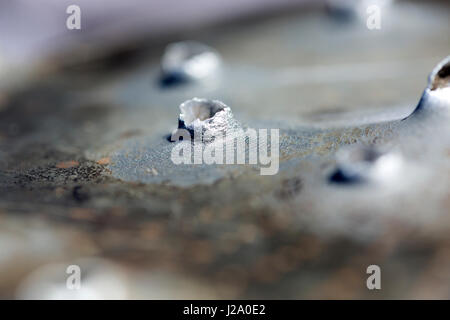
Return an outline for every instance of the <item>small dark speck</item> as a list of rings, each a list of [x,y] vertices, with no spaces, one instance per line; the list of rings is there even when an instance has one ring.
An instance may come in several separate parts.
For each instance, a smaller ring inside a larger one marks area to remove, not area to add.
[[[159,86],[164,89],[182,85],[188,82],[188,79],[181,74],[173,73],[169,74],[166,74],[161,76],[159,80]]]
[[[89,195],[85,192],[83,191],[82,186],[75,186],[73,189],[72,194],[75,200],[79,202],[83,202],[89,199]]]
[[[344,173],[342,170],[338,169],[334,172],[333,172],[329,178],[330,183],[343,184],[355,184],[363,182],[363,178],[358,175],[352,175]]]

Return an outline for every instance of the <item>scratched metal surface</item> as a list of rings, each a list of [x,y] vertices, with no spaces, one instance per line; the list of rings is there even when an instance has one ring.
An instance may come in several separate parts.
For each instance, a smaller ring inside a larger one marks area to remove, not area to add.
[[[342,23],[317,10],[295,12],[178,34],[173,40],[193,39],[207,43],[219,51],[224,61],[223,71],[211,81],[163,89],[156,85],[163,45],[145,45],[130,53],[132,64],[110,59],[67,65],[54,72],[47,73],[11,92],[2,92],[0,116],[0,298],[108,297],[135,298],[450,298],[449,128],[445,102],[435,112],[421,111],[402,121],[414,111],[427,84],[428,75],[440,60],[450,54],[450,7],[443,2],[401,2],[391,7],[380,31],[367,31],[364,22]],[[262,176],[251,166],[174,166],[168,157],[172,146],[165,138],[176,126],[180,103],[193,97],[220,99],[231,107],[235,118],[249,128],[280,128],[280,172],[275,176]],[[400,156],[394,171],[364,183],[348,185],[330,183],[328,178],[336,167],[336,153],[347,145],[373,146]],[[86,273],[88,291],[68,293],[65,287],[65,267],[78,263]],[[366,267],[374,263],[382,268],[382,291],[366,290]]]

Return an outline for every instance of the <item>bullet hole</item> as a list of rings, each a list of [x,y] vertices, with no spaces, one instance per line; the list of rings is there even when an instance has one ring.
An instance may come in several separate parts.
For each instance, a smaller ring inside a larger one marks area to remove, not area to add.
[[[369,180],[369,176],[372,168],[375,163],[382,155],[380,152],[373,147],[353,146],[342,149],[336,156],[337,165],[335,170],[330,175],[328,179],[330,183],[345,184],[356,184],[365,182]]]
[[[221,59],[218,53],[210,47],[201,43],[193,41],[185,41],[183,42],[173,43],[167,46],[163,55],[161,62],[161,67],[160,86],[164,88],[180,85],[191,81],[195,81],[204,79],[215,74],[218,70],[221,64]]]
[[[222,103],[218,101],[203,99],[194,98],[185,102],[180,105],[181,112],[179,118],[178,128],[192,128],[195,122],[199,123],[206,120],[211,119],[215,116],[218,112],[223,111],[226,106]]]
[[[217,100],[212,100],[196,98],[183,102],[180,106],[180,114],[178,120],[178,128],[171,135],[168,140],[172,142],[183,140],[183,133],[188,132],[192,140],[195,130],[199,130],[201,134],[208,129],[212,133],[220,131],[224,132],[235,125],[231,111],[231,109],[222,102]]]
[[[433,80],[432,86],[431,90],[441,89],[443,88],[450,87],[450,62],[449,62],[441,68]]]

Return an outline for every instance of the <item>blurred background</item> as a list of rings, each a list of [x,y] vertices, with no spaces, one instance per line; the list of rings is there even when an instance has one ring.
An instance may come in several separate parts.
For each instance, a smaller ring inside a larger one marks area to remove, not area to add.
[[[248,170],[225,173],[199,168],[189,172],[157,171],[153,164],[164,161],[165,138],[176,126],[180,103],[195,96],[221,100],[232,107],[235,118],[252,127],[277,127],[297,136],[315,134],[319,129],[349,126],[403,118],[415,108],[434,66],[450,53],[450,3],[446,1],[331,0],[327,1],[289,0],[128,0],[4,0],[0,2],[0,299],[208,299],[401,298],[450,298],[450,260],[448,172],[440,167],[430,176],[440,178],[431,192],[428,180],[418,181],[398,192],[382,192],[375,188],[337,189],[329,186],[320,170],[335,165],[334,154],[323,154],[323,163],[287,159],[279,175],[264,179]],[[209,69],[206,80],[190,76],[177,83],[180,70],[190,57],[175,57],[176,78],[162,61],[171,53],[168,44],[194,40],[194,49],[210,51],[220,59],[220,69]],[[372,263],[383,267],[383,289],[375,292],[366,289],[366,267]],[[81,290],[69,290],[66,285],[68,265],[81,266]],[[81,29],[67,29],[68,6],[77,4],[81,10]],[[381,9],[381,28],[369,29],[367,7],[375,5]]]

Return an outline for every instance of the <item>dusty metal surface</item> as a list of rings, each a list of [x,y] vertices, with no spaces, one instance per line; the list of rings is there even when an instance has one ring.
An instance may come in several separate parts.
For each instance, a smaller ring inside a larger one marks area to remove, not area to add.
[[[158,84],[161,47],[139,51],[140,61],[117,68],[119,61],[106,60],[68,67],[28,84],[12,93],[2,93],[0,120],[0,297],[67,297],[64,285],[66,265],[78,264],[87,271],[97,297],[148,298],[448,298],[450,293],[449,182],[449,110],[448,91],[437,102],[433,100],[437,83],[444,87],[446,77],[433,78],[422,107],[410,117],[427,85],[427,77],[436,64],[450,53],[449,6],[439,3],[399,3],[391,8],[382,30],[373,32],[356,22],[342,25],[322,12],[295,13],[236,25],[220,26],[205,32],[180,35],[180,39],[196,38],[215,47],[225,60],[221,73],[209,81],[164,88]],[[166,138],[177,125],[179,103],[194,97],[220,99],[231,107],[235,118],[249,128],[280,128],[280,172],[275,176],[261,176],[254,166],[174,166],[169,157],[173,145]],[[330,183],[330,176],[336,169],[336,151],[345,152],[346,145],[371,146],[392,155],[361,184]],[[366,289],[366,267],[374,263],[383,270],[382,290],[374,292]],[[59,287],[47,288],[46,283],[58,283]]]

